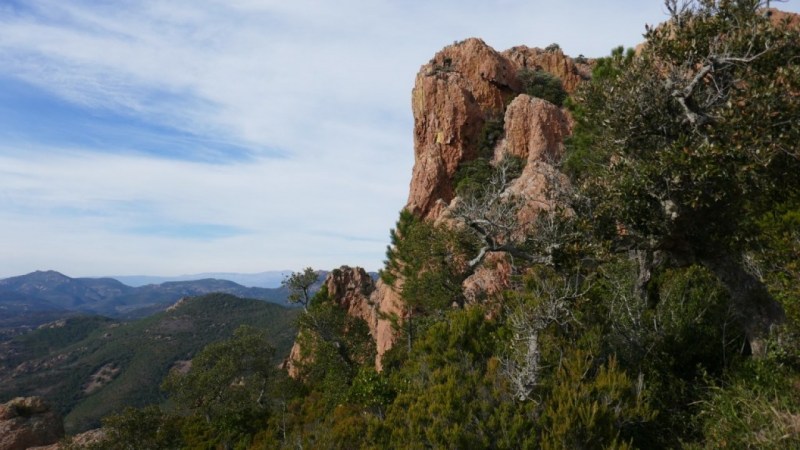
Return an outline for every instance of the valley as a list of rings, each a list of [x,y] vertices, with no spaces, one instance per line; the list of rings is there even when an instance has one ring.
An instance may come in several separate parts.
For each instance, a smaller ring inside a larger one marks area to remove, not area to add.
[[[295,319],[300,310],[258,300],[238,298],[232,295],[218,293],[187,299],[166,310],[142,319],[124,322],[117,319],[75,314],[0,343],[0,404],[18,396],[40,396],[54,405],[56,410],[64,416],[67,433],[83,431],[98,426],[100,418],[129,406],[141,406],[165,401],[165,397],[160,388],[161,381],[171,368],[186,363],[207,344],[227,338],[242,324],[266,330],[276,351],[275,365],[287,355],[295,335]]]

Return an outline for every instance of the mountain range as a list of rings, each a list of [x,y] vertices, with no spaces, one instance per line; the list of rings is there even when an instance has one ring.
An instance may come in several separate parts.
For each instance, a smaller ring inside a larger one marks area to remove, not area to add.
[[[138,287],[150,284],[159,284],[167,282],[182,281],[192,281],[204,279],[218,279],[231,281],[246,287],[275,288],[280,287],[281,283],[286,276],[293,272],[289,270],[284,270],[280,271],[267,271],[255,273],[215,272],[208,272],[196,274],[188,274],[170,277],[164,276],[135,275],[115,276],[109,277],[119,281],[129,286]]]
[[[0,332],[7,334],[17,334],[21,329],[29,329],[54,320],[79,314],[95,314],[120,319],[141,318],[163,310],[182,298],[199,296],[214,293],[222,293],[280,304],[287,305],[288,292],[284,287],[270,288],[246,287],[232,281],[212,278],[184,281],[173,281],[134,287],[112,278],[72,278],[56,271],[37,271],[24,275],[0,280]],[[326,273],[320,271],[320,284]]]

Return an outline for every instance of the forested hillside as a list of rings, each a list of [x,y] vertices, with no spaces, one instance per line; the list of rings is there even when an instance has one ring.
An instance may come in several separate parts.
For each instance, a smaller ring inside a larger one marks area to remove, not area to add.
[[[288,352],[295,332],[294,320],[298,311],[258,300],[247,300],[224,294],[213,294],[187,299],[169,310],[138,321],[123,322],[96,316],[71,317],[48,325],[0,344],[0,403],[18,396],[39,396],[51,402],[64,417],[66,432],[78,432],[97,426],[101,418],[126,406],[141,406],[164,401],[164,395],[160,388],[161,381],[172,367],[179,367],[192,359],[206,345],[229,337],[238,326],[247,325],[263,330],[269,343],[277,350],[269,357],[272,365],[277,365]]]
[[[686,3],[666,1],[670,21],[646,30],[645,41],[637,50],[614,49],[609,57],[592,61],[564,56],[556,44],[543,49],[516,47],[500,54],[476,38],[447,46],[419,71],[413,95],[416,161],[408,203],[390,236],[386,265],[377,284],[357,268],[342,267],[330,273],[321,291],[309,298],[301,273],[287,286],[305,307],[298,317],[299,332],[285,371],[270,364],[264,335],[248,327],[200,352],[188,370],[172,370],[163,383],[171,404],[130,410],[104,419],[106,437],[96,448],[499,448],[590,449],[613,448],[800,448],[800,127],[800,33],[789,16],[763,9],[765,2],[700,0]]]

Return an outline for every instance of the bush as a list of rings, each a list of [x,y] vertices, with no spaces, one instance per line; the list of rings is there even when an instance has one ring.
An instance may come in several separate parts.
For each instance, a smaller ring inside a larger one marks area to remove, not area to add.
[[[800,384],[796,373],[792,373],[774,361],[749,361],[736,371],[727,384],[712,387],[707,400],[700,402],[701,411],[697,417],[701,421],[705,443],[691,448],[725,447],[732,448],[800,448],[800,396],[798,392]]]
[[[490,159],[494,158],[494,151],[495,147],[504,134],[504,114],[499,114],[494,116],[490,116],[485,122],[479,137],[477,152],[479,158]]]
[[[545,71],[539,70],[522,69],[519,73],[519,78],[523,86],[523,92],[531,96],[543,99],[552,103],[559,107],[563,105],[564,101],[567,97],[567,93],[563,87],[561,80],[556,76]]]
[[[455,173],[453,183],[456,195],[463,196],[479,191],[486,183],[490,178],[493,172],[493,167],[488,159],[479,158],[472,161],[465,162],[460,165]]]

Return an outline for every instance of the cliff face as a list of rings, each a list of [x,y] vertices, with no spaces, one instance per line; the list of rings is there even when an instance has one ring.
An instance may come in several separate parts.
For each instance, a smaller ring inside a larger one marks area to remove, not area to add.
[[[523,69],[546,71],[560,77],[567,92],[572,92],[588,77],[589,65],[577,63],[557,49],[544,50],[520,46],[499,53],[479,39],[472,38],[444,48],[419,70],[412,93],[412,107],[414,119],[414,149],[415,161],[406,209],[427,220],[448,222],[448,214],[455,196],[453,178],[459,166],[478,157],[477,149],[482,129],[487,120],[503,116],[505,133],[494,148],[494,159],[499,160],[505,155],[512,155],[527,161],[522,175],[510,185],[509,192],[525,199],[525,205],[519,213],[520,233],[535,219],[538,211],[552,207],[548,194],[554,184],[567,183],[566,178],[553,166],[563,155],[563,140],[570,134],[570,119],[562,109],[546,101],[521,94],[523,87],[518,73]],[[329,275],[325,283],[332,298],[351,315],[366,320],[377,348],[376,368],[380,369],[382,355],[394,345],[397,337],[390,317],[402,322],[405,314],[404,304],[399,294],[403,280],[396,280],[394,289],[379,281],[375,284],[362,269],[343,266]],[[476,302],[501,293],[508,285],[511,267],[508,255],[493,252],[462,285],[468,302]],[[290,363],[301,355],[296,344],[287,363],[290,373],[297,374]]]
[[[474,38],[446,47],[419,70],[412,94],[412,106],[414,118],[414,143],[415,161],[406,208],[418,216],[434,220],[439,217],[454,197],[453,177],[459,165],[477,157],[477,146],[482,128],[488,119],[505,114],[507,139],[503,151],[525,158],[529,155],[528,161],[559,155],[562,141],[569,131],[567,119],[558,107],[528,97],[526,101],[518,97],[522,89],[518,74],[523,69],[547,71],[561,78],[567,92],[572,92],[588,75],[589,65],[577,64],[558,50],[546,50],[524,47],[515,47],[502,53],[496,51],[479,39]]]
[[[453,187],[450,182],[460,162],[476,158],[475,145],[482,127],[488,116],[502,114],[506,101],[510,100],[520,89],[520,84],[516,77],[516,67],[511,61],[478,39],[470,39],[447,47],[419,70],[412,93],[412,107],[414,119],[414,145],[415,159],[409,196],[406,208],[418,216],[434,218],[453,197]]]

